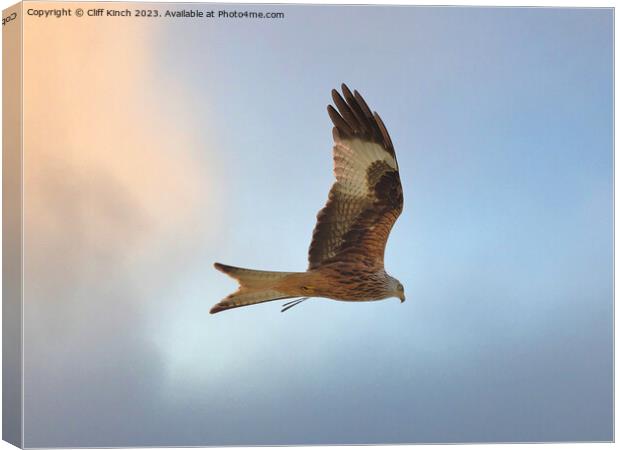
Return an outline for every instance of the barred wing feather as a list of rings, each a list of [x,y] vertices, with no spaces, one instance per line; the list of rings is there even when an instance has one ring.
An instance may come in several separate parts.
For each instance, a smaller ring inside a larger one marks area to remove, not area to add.
[[[397,161],[392,142],[382,121],[377,113],[372,113],[357,90],[353,94],[343,83],[342,87],[344,98],[334,89],[332,95],[337,110],[330,105],[327,110],[334,125],[333,133],[334,141],[334,170],[336,181],[331,188],[326,205],[318,214],[309,253],[309,270],[334,261],[364,258],[369,264],[382,266],[385,247],[391,228],[402,211],[403,199]]]

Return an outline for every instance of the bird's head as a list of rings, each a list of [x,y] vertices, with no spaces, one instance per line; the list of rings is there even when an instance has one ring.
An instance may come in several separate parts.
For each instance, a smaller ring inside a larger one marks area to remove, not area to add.
[[[401,282],[394,278],[390,276],[390,280],[391,296],[395,297],[400,299],[401,303],[405,301],[405,297],[404,288]]]

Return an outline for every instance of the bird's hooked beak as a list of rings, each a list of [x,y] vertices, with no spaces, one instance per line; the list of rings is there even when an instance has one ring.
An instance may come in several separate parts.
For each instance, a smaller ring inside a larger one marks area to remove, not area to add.
[[[400,293],[398,296],[398,299],[399,297],[401,303],[405,302],[406,298],[405,300],[405,295],[404,293]]]

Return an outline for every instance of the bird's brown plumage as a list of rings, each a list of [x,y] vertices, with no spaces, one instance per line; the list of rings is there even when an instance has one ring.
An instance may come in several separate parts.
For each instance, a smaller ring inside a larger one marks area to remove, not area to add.
[[[254,271],[216,264],[216,268],[236,278],[240,284],[240,289],[223,300],[212,309],[212,313],[231,308],[283,298],[302,297],[319,297],[355,301],[377,300],[396,295],[404,300],[403,286],[385,272],[383,259],[387,240],[393,226],[403,209],[403,194],[393,143],[378,113],[373,114],[358,91],[351,92],[343,83],[342,88],[344,98],[334,89],[331,96],[336,107],[328,106],[328,113],[333,123],[335,182],[329,191],[327,203],[318,215],[309,250],[309,266],[306,273],[289,273]]]
[[[328,112],[334,124],[334,172],[337,180],[329,191],[327,204],[318,214],[309,253],[309,270],[331,261],[363,258],[371,260],[378,267],[383,267],[384,250],[391,228],[403,209],[403,198],[397,162],[391,140],[378,114],[372,114],[358,91],[353,94],[343,85],[344,100],[335,89],[331,94],[339,111],[328,105]]]

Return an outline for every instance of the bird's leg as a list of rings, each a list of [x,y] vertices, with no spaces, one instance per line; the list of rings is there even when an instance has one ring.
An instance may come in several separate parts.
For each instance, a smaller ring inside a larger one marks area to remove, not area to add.
[[[291,308],[308,299],[310,297],[302,297],[304,298],[297,299],[286,303],[282,305],[282,309],[281,312],[284,312]]]

